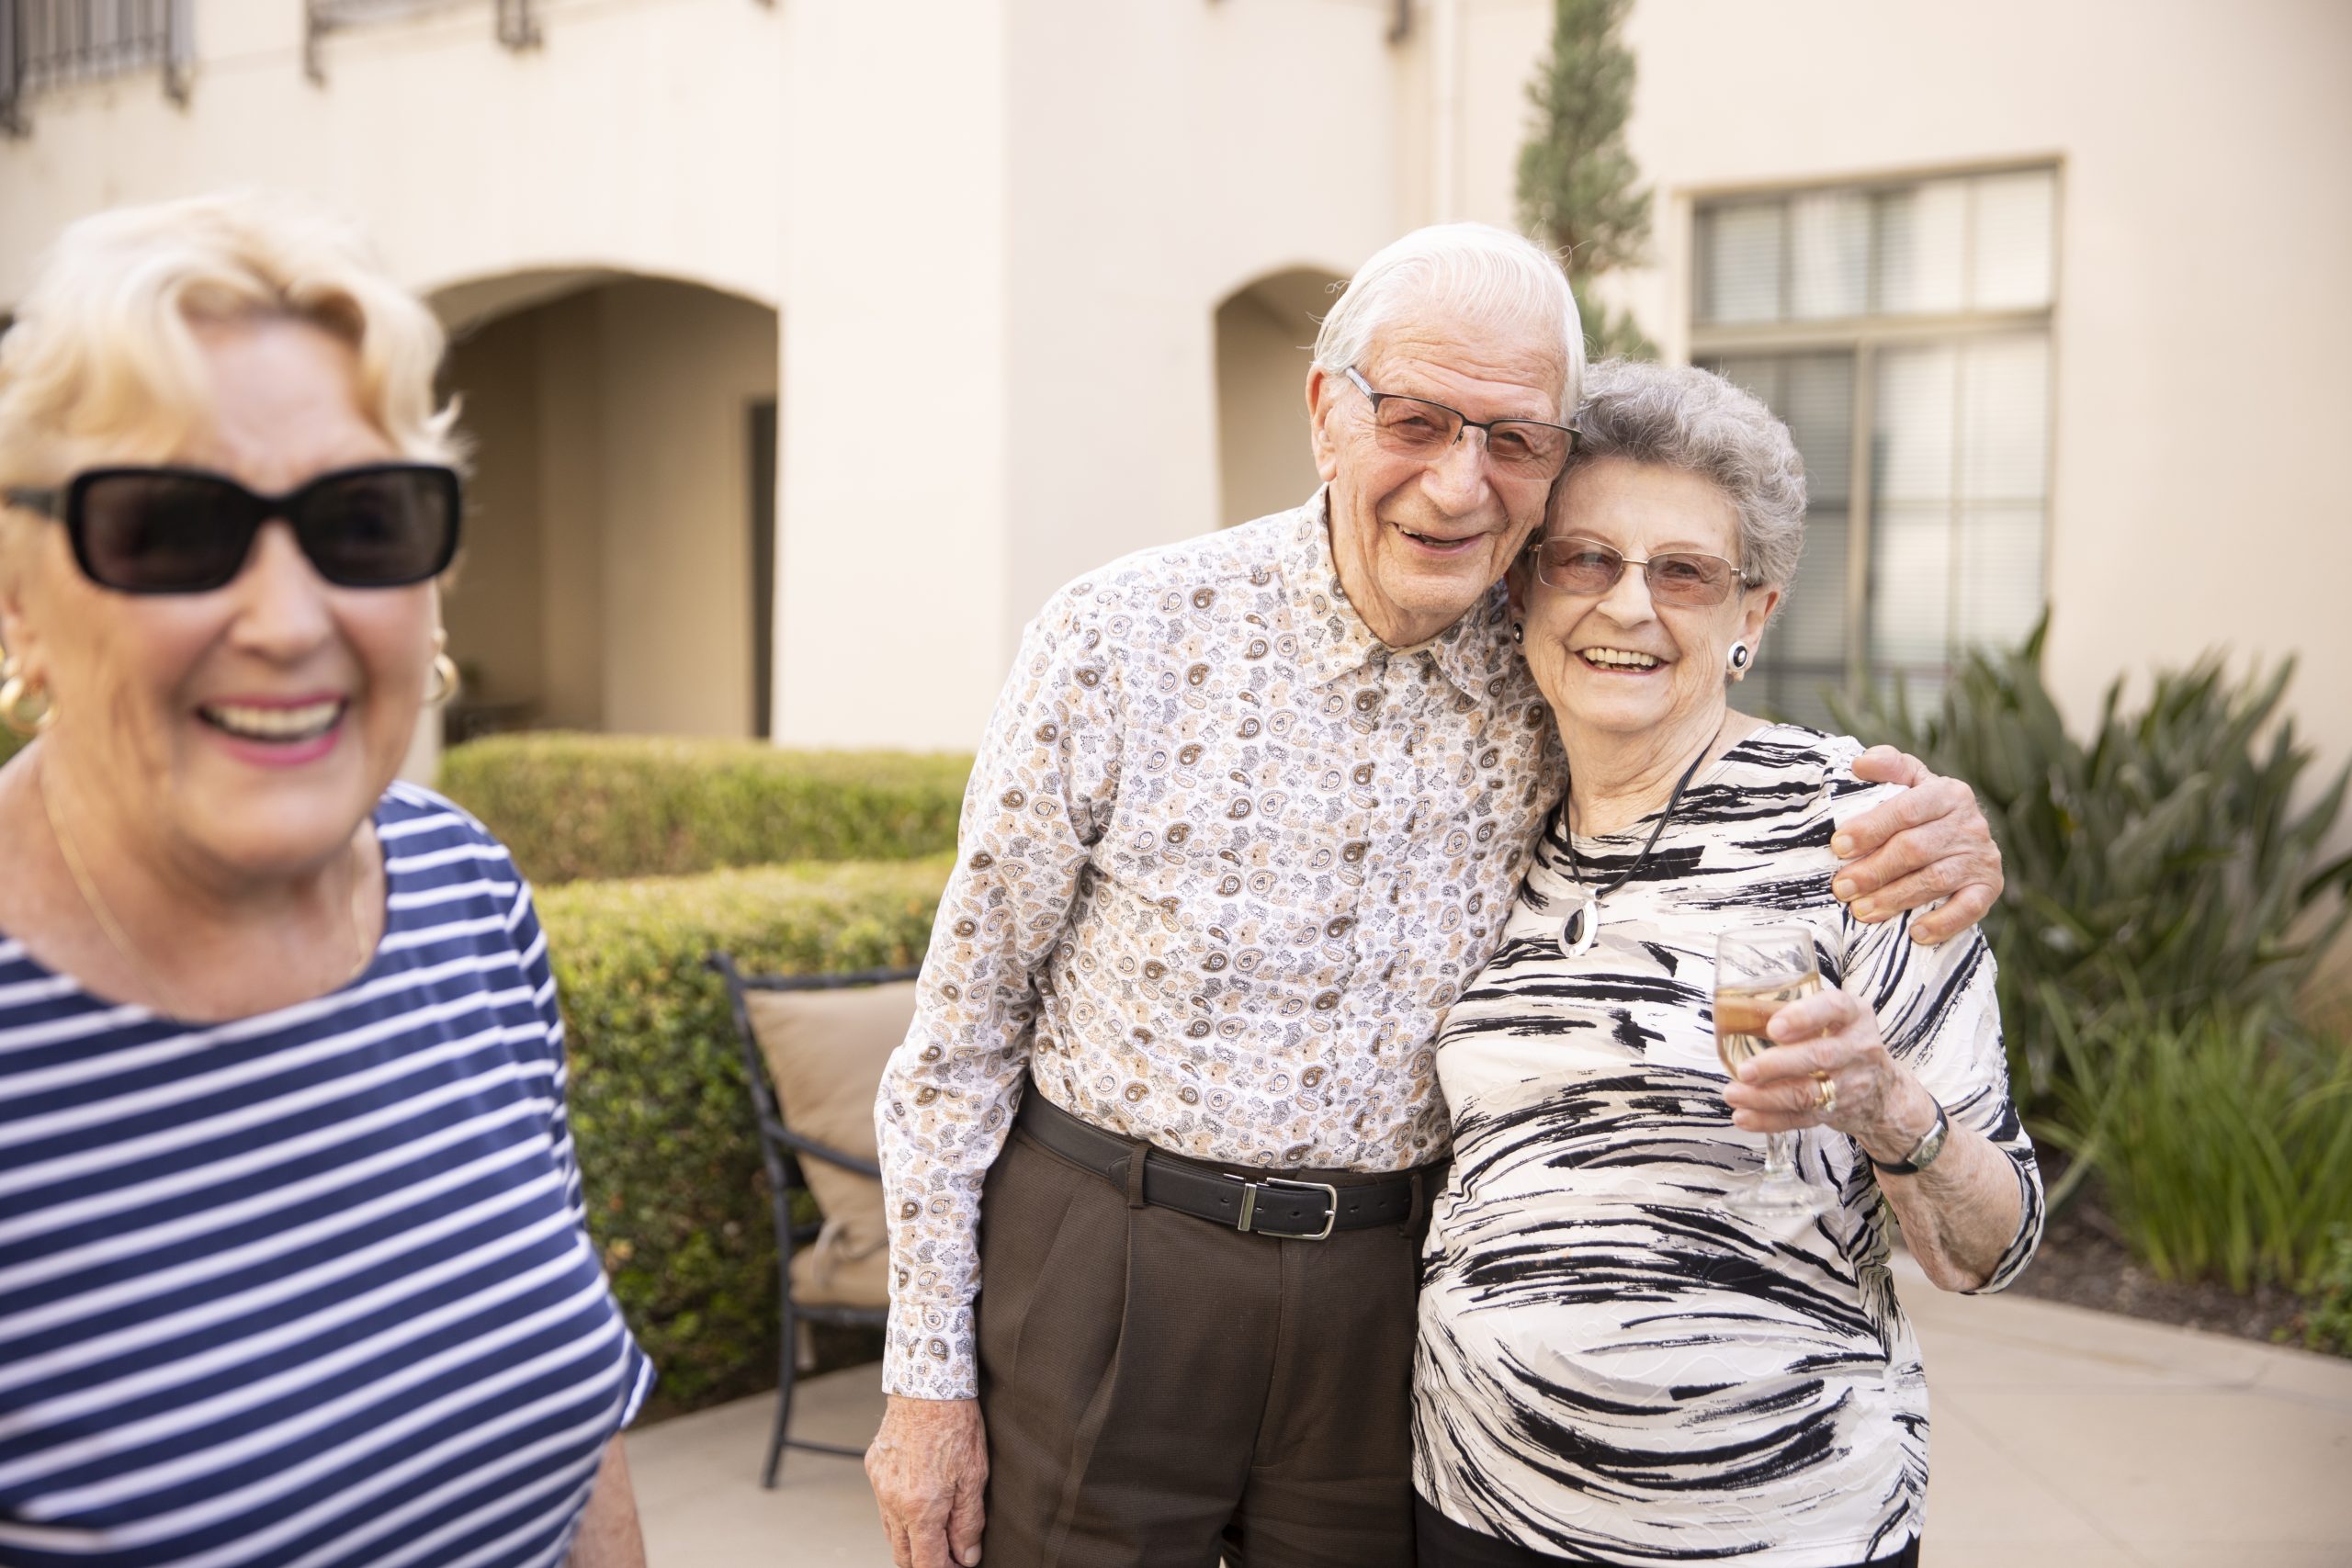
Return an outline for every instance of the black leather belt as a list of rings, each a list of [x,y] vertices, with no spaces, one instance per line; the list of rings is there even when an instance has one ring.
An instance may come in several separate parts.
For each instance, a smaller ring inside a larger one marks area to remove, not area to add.
[[[1336,1231],[1418,1224],[1435,1185],[1432,1167],[1344,1184],[1303,1180],[1258,1171],[1228,1172],[1197,1166],[1091,1124],[1050,1103],[1033,1083],[1027,1086],[1015,1124],[1038,1144],[1128,1191],[1131,1202],[1169,1208],[1241,1231],[1284,1239],[1324,1240]]]

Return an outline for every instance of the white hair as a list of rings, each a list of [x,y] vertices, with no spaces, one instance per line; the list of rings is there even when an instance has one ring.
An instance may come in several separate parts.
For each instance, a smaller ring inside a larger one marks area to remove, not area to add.
[[[1484,322],[1506,322],[1526,333],[1532,346],[1558,354],[1562,375],[1557,404],[1563,418],[1578,403],[1585,366],[1584,333],[1562,262],[1523,236],[1486,223],[1456,222],[1418,228],[1380,250],[1359,268],[1321,325],[1315,347],[1315,364],[1329,375],[1339,374],[1366,359],[1380,331],[1402,315],[1432,310]]]

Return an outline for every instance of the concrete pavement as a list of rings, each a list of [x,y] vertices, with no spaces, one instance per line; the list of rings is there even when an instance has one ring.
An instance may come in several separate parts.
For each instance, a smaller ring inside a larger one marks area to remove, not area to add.
[[[2019,1298],[1969,1299],[1939,1293],[1913,1270],[1902,1282],[1926,1350],[1934,1422],[1925,1568],[2352,1568],[2352,1362]],[[631,1436],[628,1446],[653,1568],[889,1568],[872,1503],[856,1461],[791,1451],[778,1490],[763,1493],[755,1479],[773,1403],[763,1396],[676,1420]],[[819,1440],[862,1444],[878,1418],[881,1398],[870,1366],[804,1383],[795,1431]]]

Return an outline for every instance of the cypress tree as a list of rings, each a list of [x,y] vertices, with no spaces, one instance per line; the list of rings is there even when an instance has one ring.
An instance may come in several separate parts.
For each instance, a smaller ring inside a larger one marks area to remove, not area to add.
[[[1649,196],[1623,138],[1634,84],[1634,60],[1618,35],[1631,0],[1555,0],[1551,50],[1527,90],[1533,112],[1518,164],[1517,191],[1521,223],[1540,241],[1564,253],[1589,344],[1594,355],[1653,358],[1657,351],[1627,312],[1603,309],[1589,292],[1591,281],[1601,274],[1645,260],[1650,223]]]

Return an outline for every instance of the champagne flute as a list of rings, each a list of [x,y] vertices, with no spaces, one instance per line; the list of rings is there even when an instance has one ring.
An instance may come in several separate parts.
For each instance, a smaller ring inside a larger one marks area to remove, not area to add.
[[[1762,927],[1723,936],[1718,940],[1713,995],[1713,1019],[1719,1054],[1728,1072],[1736,1075],[1740,1065],[1774,1045],[1765,1032],[1770,1019],[1784,1005],[1819,990],[1821,984],[1811,931],[1798,926]],[[1810,1215],[1821,1207],[1822,1197],[1797,1174],[1794,1160],[1797,1133],[1768,1133],[1763,1170],[1733,1188],[1728,1202],[1734,1212],[1750,1219],[1770,1220]]]

